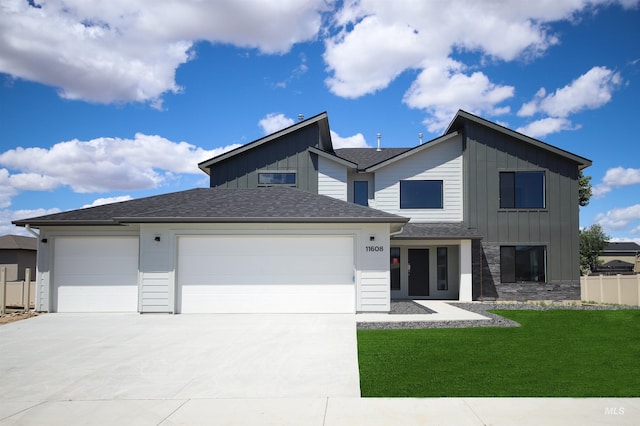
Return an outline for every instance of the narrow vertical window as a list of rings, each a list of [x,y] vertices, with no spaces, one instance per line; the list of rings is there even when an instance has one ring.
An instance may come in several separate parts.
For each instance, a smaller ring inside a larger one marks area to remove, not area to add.
[[[390,247],[390,290],[400,290],[400,247]]]
[[[446,247],[437,247],[437,290],[444,291],[448,290],[448,251]]]
[[[360,205],[364,206],[368,206],[368,181],[354,181],[354,203]]]

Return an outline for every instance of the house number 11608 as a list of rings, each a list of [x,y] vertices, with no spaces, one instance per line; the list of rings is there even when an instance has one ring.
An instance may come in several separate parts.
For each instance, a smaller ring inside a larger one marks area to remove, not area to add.
[[[383,252],[383,246],[366,246],[366,252]]]

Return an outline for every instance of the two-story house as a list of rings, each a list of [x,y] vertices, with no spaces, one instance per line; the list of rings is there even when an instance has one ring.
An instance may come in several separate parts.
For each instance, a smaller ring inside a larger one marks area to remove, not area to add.
[[[198,164],[210,177],[210,187],[17,221],[18,225],[40,228],[38,307],[42,310],[71,311],[82,310],[160,312],[388,312],[391,298],[470,300],[496,298],[508,300],[555,299],[580,299],[578,243],[578,170],[592,164],[588,160],[460,110],[442,137],[408,148],[333,149],[326,112]]]

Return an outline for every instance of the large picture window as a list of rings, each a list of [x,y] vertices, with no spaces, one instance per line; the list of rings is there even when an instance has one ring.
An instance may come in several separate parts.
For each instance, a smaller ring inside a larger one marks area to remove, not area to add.
[[[546,246],[500,246],[501,282],[505,283],[524,282],[546,282]]]
[[[258,174],[258,185],[283,185],[296,186],[296,172],[262,172]]]
[[[400,182],[400,209],[434,209],[443,208],[443,180],[405,180]]]
[[[545,208],[545,174],[541,171],[527,171],[525,172],[500,172],[500,208],[520,208],[524,209],[531,208]]]

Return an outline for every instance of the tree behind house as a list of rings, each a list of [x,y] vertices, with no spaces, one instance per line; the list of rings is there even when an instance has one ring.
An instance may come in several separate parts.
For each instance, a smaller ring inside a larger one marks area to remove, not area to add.
[[[599,259],[600,254],[609,242],[609,236],[604,233],[601,226],[595,223],[594,225],[579,231],[580,257],[580,266],[581,272],[585,275],[596,270],[597,266],[602,263]]]

